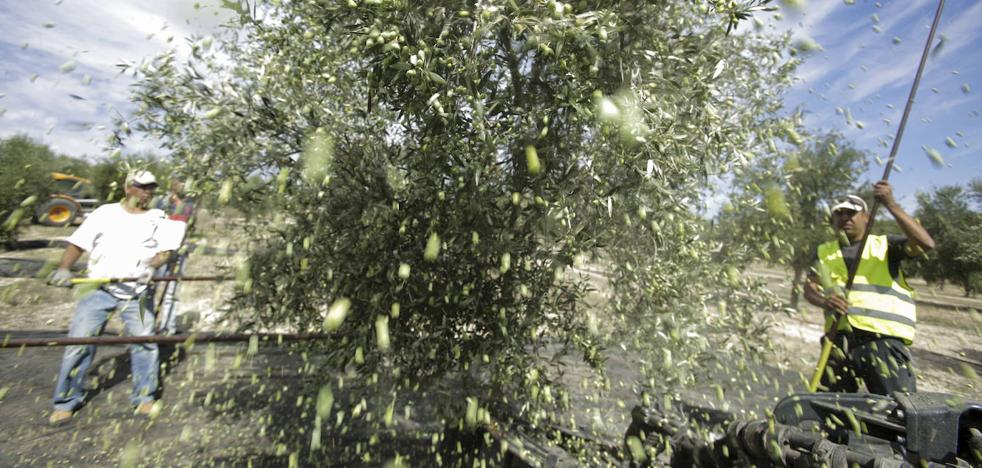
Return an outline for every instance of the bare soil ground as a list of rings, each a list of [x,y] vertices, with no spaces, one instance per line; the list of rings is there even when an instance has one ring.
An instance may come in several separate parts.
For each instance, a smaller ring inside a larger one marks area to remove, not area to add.
[[[949,286],[943,290],[938,290],[914,278],[910,283],[917,293],[917,334],[911,347],[920,391],[943,392],[957,394],[976,401],[982,401],[982,382],[976,376],[982,374],[982,299],[966,298],[962,290]],[[774,317],[780,325],[773,330],[772,337],[783,351],[777,358],[788,368],[810,378],[818,359],[824,319],[820,310],[802,299],[798,314],[777,313]],[[788,272],[759,265],[748,273],[766,281],[771,289],[782,298],[789,297],[791,276]]]
[[[334,411],[320,432],[321,449],[311,450],[317,427],[306,402],[317,391],[308,372],[317,359],[303,354],[302,349],[265,343],[255,355],[246,352],[247,344],[162,347],[163,374],[160,413],[153,419],[134,417],[128,399],[130,383],[127,347],[101,346],[92,369],[91,400],[66,427],[51,428],[46,423],[52,389],[63,348],[0,349],[0,421],[4,421],[0,446],[0,466],[30,466],[45,465],[100,466],[116,464],[155,466],[196,466],[379,465],[403,455],[433,460],[434,438],[444,425],[426,416],[436,413],[444,398],[438,392],[397,395],[392,424],[379,431],[376,423],[393,397],[385,395],[367,403],[366,415],[354,419],[349,411],[360,403],[357,389],[338,390],[335,407],[350,409],[346,416]],[[772,332],[779,349],[770,365],[739,371],[725,364],[708,370],[711,382],[667,397],[696,405],[733,411],[738,417],[755,418],[779,399],[802,388],[817,359],[821,312],[807,306],[799,313],[770,312],[778,325]],[[951,392],[982,401],[982,386],[964,366],[982,374],[982,301],[962,299],[957,291],[932,291],[920,285],[925,301],[919,308],[919,334],[913,349],[921,390]],[[640,401],[635,358],[616,349],[608,350],[608,389],[597,392],[593,373],[581,365],[571,365],[565,377],[575,411],[563,416],[572,428],[594,438],[617,444],[629,422],[631,408]],[[0,277],[0,338],[65,336],[75,303],[72,291],[47,287],[40,279]],[[227,329],[221,304],[232,291],[232,284],[184,283],[179,293],[187,327],[198,332]],[[212,234],[192,240],[205,245],[235,247],[235,224],[204,218],[201,231]],[[227,256],[191,255],[185,274],[207,275],[225,272],[232,261]],[[747,273],[766,280],[777,294],[786,298],[790,275],[777,269],[757,268]],[[0,257],[57,261],[61,248],[0,252]],[[67,236],[73,230],[31,226],[23,238],[54,238]],[[120,334],[119,322],[112,319],[105,334]],[[563,454],[552,450],[540,457],[563,461]],[[336,385],[348,375],[340,370],[332,378]],[[715,397],[721,391],[727,401]]]

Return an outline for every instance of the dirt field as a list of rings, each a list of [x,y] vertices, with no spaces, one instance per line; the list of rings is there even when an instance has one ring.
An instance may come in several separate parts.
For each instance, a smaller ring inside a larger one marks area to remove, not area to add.
[[[982,299],[965,298],[960,289],[949,286],[944,290],[935,290],[916,278],[910,281],[918,295],[918,315],[917,332],[912,349],[918,380],[918,391],[955,393],[982,402],[982,382],[973,376],[982,374]],[[819,343],[823,321],[822,312],[802,299],[799,314],[775,314],[780,326],[774,330],[773,337],[784,351],[782,358],[783,365],[810,378],[820,351]],[[790,276],[787,272],[765,267],[756,267],[750,273],[766,280],[772,290],[782,298],[787,298],[790,291]]]
[[[30,466],[45,465],[100,466],[115,464],[188,466],[378,465],[407,455],[430,456],[442,426],[427,419],[441,400],[438,394],[399,395],[392,424],[379,431],[377,422],[389,400],[366,402],[366,411],[377,415],[374,424],[357,424],[333,414],[322,430],[314,423],[310,408],[311,379],[305,372],[315,363],[298,349],[263,344],[258,354],[247,353],[247,345],[197,345],[187,349],[163,347],[162,360],[165,364],[161,412],[153,419],[133,417],[128,400],[130,381],[127,349],[122,346],[101,347],[92,369],[93,390],[90,401],[66,427],[52,428],[45,425],[54,381],[63,348],[0,349],[0,421],[5,421],[0,446],[0,466]],[[982,301],[963,299],[957,290],[936,291],[914,284],[923,297],[919,309],[918,335],[913,350],[921,390],[949,392],[982,401],[982,387],[969,370],[982,374]],[[724,368],[711,371],[720,387],[693,388],[674,396],[696,405],[730,410],[742,417],[758,417],[778,399],[802,388],[818,357],[821,315],[817,309],[805,306],[800,314],[773,313],[778,325],[772,332],[779,350],[771,365],[737,374]],[[27,278],[0,278],[0,337],[64,337],[75,302],[72,291],[45,286],[41,280]],[[572,394],[575,413],[566,415],[574,428],[597,439],[617,443],[629,421],[629,409],[639,402],[638,378],[631,357],[614,351],[608,353],[610,389],[600,399],[592,389]],[[184,283],[180,295],[188,326],[200,332],[223,329],[221,303],[231,292],[232,284]],[[185,270],[188,275],[220,274],[230,266],[228,256],[192,255]],[[788,275],[779,269],[757,268],[748,273],[766,280],[779,297],[787,297]],[[61,248],[0,252],[1,258],[57,260]],[[49,239],[66,236],[71,230],[31,226],[24,237]],[[588,380],[588,370],[573,366],[566,376],[568,386],[575,389]],[[193,239],[203,245],[229,247],[229,235]],[[353,408],[361,402],[345,400],[359,391],[337,393],[337,408]],[[121,332],[114,318],[105,332],[111,335]],[[717,391],[724,391],[731,401],[717,401]],[[317,450],[310,449],[316,433],[322,447]],[[541,453],[561,461],[562,453]],[[346,375],[340,371],[332,379],[341,380]]]

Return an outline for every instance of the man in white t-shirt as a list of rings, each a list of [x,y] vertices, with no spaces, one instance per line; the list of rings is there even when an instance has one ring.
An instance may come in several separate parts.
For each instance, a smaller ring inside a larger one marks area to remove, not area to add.
[[[88,278],[140,278],[139,281],[109,283],[80,299],[74,312],[69,337],[86,337],[99,335],[112,312],[119,310],[127,334],[134,336],[154,335],[153,296],[146,293],[155,269],[166,262],[174,246],[174,235],[164,235],[169,227],[162,210],[147,209],[158,183],[154,175],[146,171],[138,171],[128,175],[124,189],[125,197],[120,203],[106,204],[93,211],[69,238],[58,269],[47,282],[57,286],[71,286],[72,275],[70,268],[85,251],[89,251]],[[67,346],[62,362],[53,399],[54,409],[49,419],[52,424],[64,424],[85,401],[84,381],[96,351],[95,345]],[[158,388],[159,357],[157,344],[130,344],[130,351],[134,384],[131,400],[138,414],[150,415]]]

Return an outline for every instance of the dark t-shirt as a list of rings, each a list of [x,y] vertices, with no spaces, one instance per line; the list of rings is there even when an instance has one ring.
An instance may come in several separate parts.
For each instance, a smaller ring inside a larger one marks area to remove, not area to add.
[[[909,257],[905,250],[907,239],[905,236],[887,235],[888,243],[888,265],[892,278],[899,278],[901,261]],[[848,271],[856,260],[860,242],[856,241],[847,246],[839,246]],[[817,247],[813,257],[816,265],[818,260]]]

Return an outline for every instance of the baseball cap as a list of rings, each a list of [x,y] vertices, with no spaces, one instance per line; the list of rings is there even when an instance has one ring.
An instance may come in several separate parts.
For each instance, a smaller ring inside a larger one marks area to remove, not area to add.
[[[858,212],[864,212],[868,210],[866,202],[861,197],[854,195],[847,195],[847,196],[837,201],[835,205],[832,207],[831,212],[834,213],[842,209],[846,209]]]
[[[135,171],[128,174],[126,181],[127,184],[134,184],[142,186],[157,185],[157,180],[151,172],[147,171]]]

